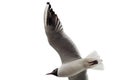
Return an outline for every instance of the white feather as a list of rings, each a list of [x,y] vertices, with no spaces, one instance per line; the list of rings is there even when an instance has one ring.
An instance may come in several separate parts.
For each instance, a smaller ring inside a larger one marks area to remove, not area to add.
[[[100,57],[96,51],[94,51],[86,57],[86,60],[89,61],[97,60],[98,62],[98,64],[90,66],[89,67],[89,68],[99,70],[104,70],[104,66],[102,62],[104,60],[100,59]]]

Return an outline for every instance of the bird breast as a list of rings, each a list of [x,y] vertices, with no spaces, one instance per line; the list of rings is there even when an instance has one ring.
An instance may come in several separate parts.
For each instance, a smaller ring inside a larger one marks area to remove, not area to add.
[[[85,70],[86,69],[84,65],[84,59],[81,59],[77,60],[63,64],[58,70],[58,76],[61,77],[68,77],[73,76]]]

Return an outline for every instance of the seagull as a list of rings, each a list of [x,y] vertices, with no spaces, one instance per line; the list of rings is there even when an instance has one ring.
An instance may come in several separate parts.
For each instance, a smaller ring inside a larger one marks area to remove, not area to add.
[[[103,66],[102,61],[96,51],[93,52],[85,58],[82,58],[79,53],[79,52],[76,47],[75,45],[69,37],[65,34],[61,23],[57,15],[53,10],[50,3],[48,2],[47,1],[46,7],[44,13],[44,24],[45,30],[48,40],[49,44],[56,50],[60,57],[62,62],[62,66],[59,68],[54,69],[52,72],[47,74],[48,75],[52,74],[53,75],[60,77],[68,77],[69,79],[70,80],[88,80],[87,73],[87,71],[86,70],[90,68],[97,69],[103,69]]]

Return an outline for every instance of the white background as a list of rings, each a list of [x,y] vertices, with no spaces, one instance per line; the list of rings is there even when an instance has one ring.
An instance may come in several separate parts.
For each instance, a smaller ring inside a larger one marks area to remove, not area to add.
[[[61,65],[61,62],[59,57],[56,51],[48,44],[46,35],[44,29],[43,19],[43,15],[46,4],[47,1],[51,2],[52,6],[54,10],[58,15],[62,23],[64,30],[66,33],[74,42],[78,48],[82,57],[84,57],[94,50],[96,50],[103,60],[105,68],[105,70],[104,71],[92,70],[88,70],[88,72],[89,80],[120,80],[120,45],[120,1],[118,0],[0,0],[0,80],[67,80],[67,78],[60,78],[53,76],[46,76],[45,74],[52,71],[52,70]]]

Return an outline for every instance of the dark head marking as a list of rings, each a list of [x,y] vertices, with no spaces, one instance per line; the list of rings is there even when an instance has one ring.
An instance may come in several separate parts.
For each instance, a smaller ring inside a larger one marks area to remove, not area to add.
[[[51,73],[46,74],[49,75],[53,75],[58,76],[58,68],[54,69]]]

